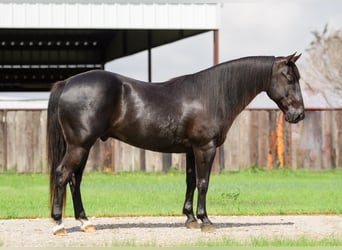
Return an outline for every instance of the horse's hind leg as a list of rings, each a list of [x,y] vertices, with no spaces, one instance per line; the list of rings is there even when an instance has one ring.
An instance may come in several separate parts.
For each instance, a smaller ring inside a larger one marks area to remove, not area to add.
[[[51,217],[55,220],[56,224],[53,228],[53,234],[62,236],[67,234],[67,233],[62,222],[62,214],[65,191],[66,182],[62,181],[62,177],[57,177],[59,183],[56,184],[54,194],[53,200],[53,204],[51,210]],[[62,167],[58,167],[58,169]]]
[[[67,234],[67,233],[62,222],[63,203],[65,202],[66,189],[66,185],[72,173],[71,169],[66,167],[66,163],[68,162],[68,153],[66,153],[63,159],[59,165],[56,169],[56,174],[55,178],[56,178],[53,197],[53,202],[51,210],[51,217],[55,220],[56,224],[53,228],[53,233],[56,235],[60,235],[62,236]]]
[[[85,153],[82,157],[82,161],[79,166],[77,170],[73,173],[69,182],[71,192],[73,201],[75,219],[79,220],[81,223],[81,230],[85,232],[92,232],[96,231],[94,227],[90,221],[88,219],[84,210],[81,196],[80,187],[82,179],[83,172],[86,162],[89,153]]]
[[[187,215],[187,219],[184,225],[188,228],[199,228],[199,225],[194,215],[193,208],[193,204],[194,192],[196,188],[196,179],[195,164],[195,160],[193,152],[186,154],[186,184],[187,184],[185,200],[183,208],[183,214]]]
[[[56,170],[56,180],[55,189],[52,208],[51,215],[55,221],[56,225],[53,229],[53,233],[56,235],[66,235],[66,231],[62,222],[62,211],[66,188],[67,183],[70,182],[75,184],[75,187],[81,184],[80,183],[76,185],[78,177],[74,179],[73,174],[74,172],[78,172],[81,168],[83,170],[88,154],[88,150],[80,147],[73,147],[69,145],[66,153],[62,161]],[[84,212],[83,205],[77,207]],[[79,189],[75,188],[76,194]],[[73,200],[75,195],[73,193]],[[79,198],[80,201],[80,195]]]

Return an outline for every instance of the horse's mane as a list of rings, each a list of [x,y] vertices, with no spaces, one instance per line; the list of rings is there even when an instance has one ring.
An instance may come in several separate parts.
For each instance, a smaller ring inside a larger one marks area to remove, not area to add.
[[[200,96],[203,101],[204,105],[208,105],[211,111],[220,112],[220,109],[226,110],[227,105],[234,108],[237,104],[242,106],[237,108],[241,110],[260,92],[267,89],[267,87],[270,83],[272,74],[272,69],[275,57],[269,56],[258,56],[256,57],[247,57],[226,62],[219,64],[205,70],[192,74],[173,79],[172,81],[178,81],[188,85],[187,91],[193,92],[193,95]]]

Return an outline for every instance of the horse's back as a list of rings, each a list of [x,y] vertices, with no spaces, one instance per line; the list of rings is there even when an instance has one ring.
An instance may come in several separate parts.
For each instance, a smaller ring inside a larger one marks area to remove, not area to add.
[[[120,85],[119,75],[118,75],[114,73],[102,70],[92,70],[82,73],[78,74],[69,78],[64,81],[66,81],[66,85],[64,91],[64,92],[68,90],[68,89],[77,88],[84,88],[89,87],[93,89],[94,90],[96,90],[96,88],[114,88]]]

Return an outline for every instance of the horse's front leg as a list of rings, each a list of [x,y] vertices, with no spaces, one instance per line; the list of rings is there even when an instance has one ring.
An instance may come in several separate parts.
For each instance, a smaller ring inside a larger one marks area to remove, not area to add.
[[[197,216],[202,222],[201,227],[202,231],[213,231],[214,227],[212,223],[209,219],[207,215],[206,206],[206,194],[207,194],[211,170],[216,151],[216,147],[211,143],[207,144],[207,145],[199,147],[194,147],[194,152],[196,163],[196,181],[198,193],[197,208]]]
[[[186,191],[185,200],[183,208],[183,214],[187,215],[187,219],[184,225],[188,228],[199,228],[199,225],[194,215],[193,208],[193,204],[194,192],[196,188],[196,179],[195,164],[195,160],[193,152],[191,152],[186,154],[186,186],[187,184]]]

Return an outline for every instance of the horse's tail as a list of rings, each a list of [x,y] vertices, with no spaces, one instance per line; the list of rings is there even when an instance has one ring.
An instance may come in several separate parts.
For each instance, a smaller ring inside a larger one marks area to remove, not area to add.
[[[56,179],[56,169],[62,160],[66,151],[66,144],[60,123],[58,117],[58,108],[59,100],[65,85],[65,81],[61,81],[55,83],[51,90],[48,104],[47,117],[47,155],[49,170],[50,179],[49,198],[49,202],[50,208],[52,208],[55,189]],[[64,200],[63,204],[65,204],[66,191],[64,194]]]

